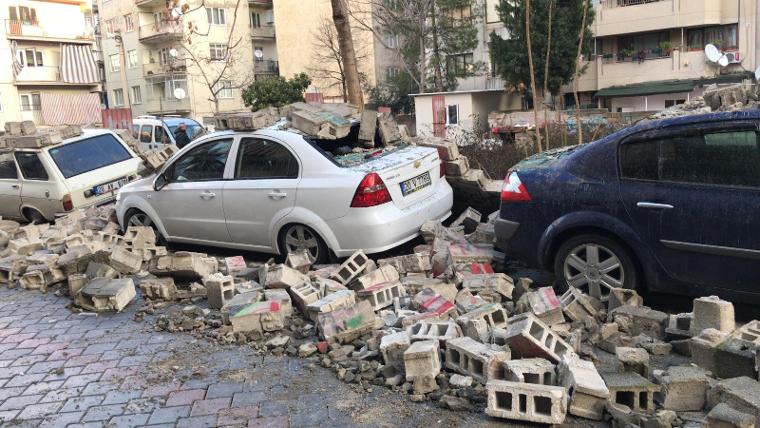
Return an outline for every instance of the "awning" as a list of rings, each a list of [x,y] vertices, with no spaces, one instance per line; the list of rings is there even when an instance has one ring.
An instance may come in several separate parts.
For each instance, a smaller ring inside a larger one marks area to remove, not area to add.
[[[57,125],[84,125],[97,123],[101,122],[100,99],[98,93],[89,93],[81,92],[68,94],[66,93],[59,93],[41,92],[41,111],[44,123],[46,125],[52,126]]]
[[[92,51],[92,45],[61,44],[61,77],[63,82],[79,84],[95,84],[100,82],[97,66]]]
[[[596,92],[596,97],[623,97],[640,96],[658,94],[674,93],[691,92],[697,84],[694,80],[673,80],[669,81],[648,82],[619,86],[615,86],[602,89]]]

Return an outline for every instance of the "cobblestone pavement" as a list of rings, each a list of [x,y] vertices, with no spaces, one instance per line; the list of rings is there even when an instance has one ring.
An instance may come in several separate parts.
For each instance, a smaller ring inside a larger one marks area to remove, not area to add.
[[[430,403],[413,403],[400,394],[379,387],[367,394],[357,386],[339,382],[332,371],[318,367],[309,367],[310,361],[298,358],[256,356],[250,348],[243,346],[222,346],[189,335],[154,332],[148,322],[138,324],[131,319],[139,301],[134,302],[121,314],[75,314],[65,307],[70,299],[48,294],[0,288],[0,426],[90,427],[154,426],[181,427],[226,426],[274,427],[287,426],[416,426],[433,424],[437,426],[488,425],[496,423],[479,413],[460,413],[444,410]]]

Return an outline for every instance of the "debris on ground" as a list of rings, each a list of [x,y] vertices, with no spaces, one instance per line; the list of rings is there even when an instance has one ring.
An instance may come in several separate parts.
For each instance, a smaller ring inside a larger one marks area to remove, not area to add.
[[[462,411],[481,411],[494,418],[553,424],[563,423],[568,415],[626,425],[673,426],[696,420],[750,427],[760,415],[758,364],[760,349],[760,321],[736,325],[732,304],[713,296],[694,299],[693,313],[670,315],[648,308],[636,291],[602,287],[589,292],[574,288],[560,295],[525,278],[514,279],[497,270],[503,256],[484,241],[472,245],[471,238],[494,218],[469,209],[448,228],[436,220],[425,224],[421,231],[428,245],[418,246],[416,252],[375,261],[360,251],[338,265],[313,265],[307,252],[289,253],[283,263],[250,264],[241,256],[222,258],[186,251],[172,252],[156,244],[156,235],[151,228],[131,226],[120,236],[110,206],[72,212],[50,225],[23,225],[7,220],[1,220],[0,283],[34,292],[54,292],[72,297],[72,311],[120,311],[138,299],[143,300],[134,321],[143,323],[149,315],[155,331],[185,332],[229,346],[248,346],[262,354],[301,356],[335,371],[340,380],[369,389],[380,385],[407,395],[411,401],[437,400],[441,407]],[[662,367],[662,358],[677,362]]]

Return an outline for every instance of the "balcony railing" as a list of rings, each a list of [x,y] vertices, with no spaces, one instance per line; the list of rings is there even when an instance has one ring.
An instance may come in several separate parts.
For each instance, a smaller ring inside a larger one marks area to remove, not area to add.
[[[146,112],[153,114],[187,112],[191,111],[191,101],[189,97],[182,99],[178,99],[171,97],[151,97],[146,100],[143,103]]]
[[[655,48],[633,53],[625,52],[619,52],[616,54],[607,53],[602,55],[602,59],[604,63],[621,62],[641,62],[649,60],[665,58],[669,58],[673,55],[671,51]]]
[[[251,38],[276,38],[275,29],[275,25],[265,25],[258,27],[251,27]]]
[[[48,82],[50,83],[61,82],[60,69],[58,66],[24,66],[15,78],[16,83],[33,82]]]
[[[85,40],[89,41],[93,40],[94,30],[93,26],[82,26],[82,32],[77,34],[71,31],[62,31],[53,33],[49,33],[44,26],[40,26],[37,21],[25,20],[13,20],[7,19],[5,22],[6,35],[10,38],[25,38],[54,39]]]
[[[258,60],[254,62],[254,74],[279,74],[279,65],[278,61],[272,60]]]
[[[181,39],[184,35],[182,26],[180,23],[170,22],[160,22],[162,23],[157,23],[145,25],[139,27],[139,39],[144,42],[174,40]]]
[[[632,6],[663,1],[665,0],[603,0],[601,3],[603,8],[607,9],[612,8]]]
[[[159,75],[175,73],[185,73],[187,70],[188,63],[186,59],[177,58],[170,63],[163,63],[165,64],[155,63],[143,64],[143,75],[146,76]]]

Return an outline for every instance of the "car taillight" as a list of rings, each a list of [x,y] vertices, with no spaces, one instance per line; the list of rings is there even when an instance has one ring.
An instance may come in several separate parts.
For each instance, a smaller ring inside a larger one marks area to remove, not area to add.
[[[445,165],[443,161],[440,162],[439,175],[442,179],[445,175]]]
[[[62,202],[64,211],[69,211],[73,210],[73,204],[70,193],[63,196]]]
[[[380,205],[391,201],[391,197],[384,183],[378,174],[374,173],[370,173],[364,177],[358,187],[351,203],[351,207],[370,207]]]
[[[506,177],[502,190],[501,197],[501,201],[510,202],[522,202],[531,201],[532,199],[526,188],[525,188],[516,172],[510,172]]]

